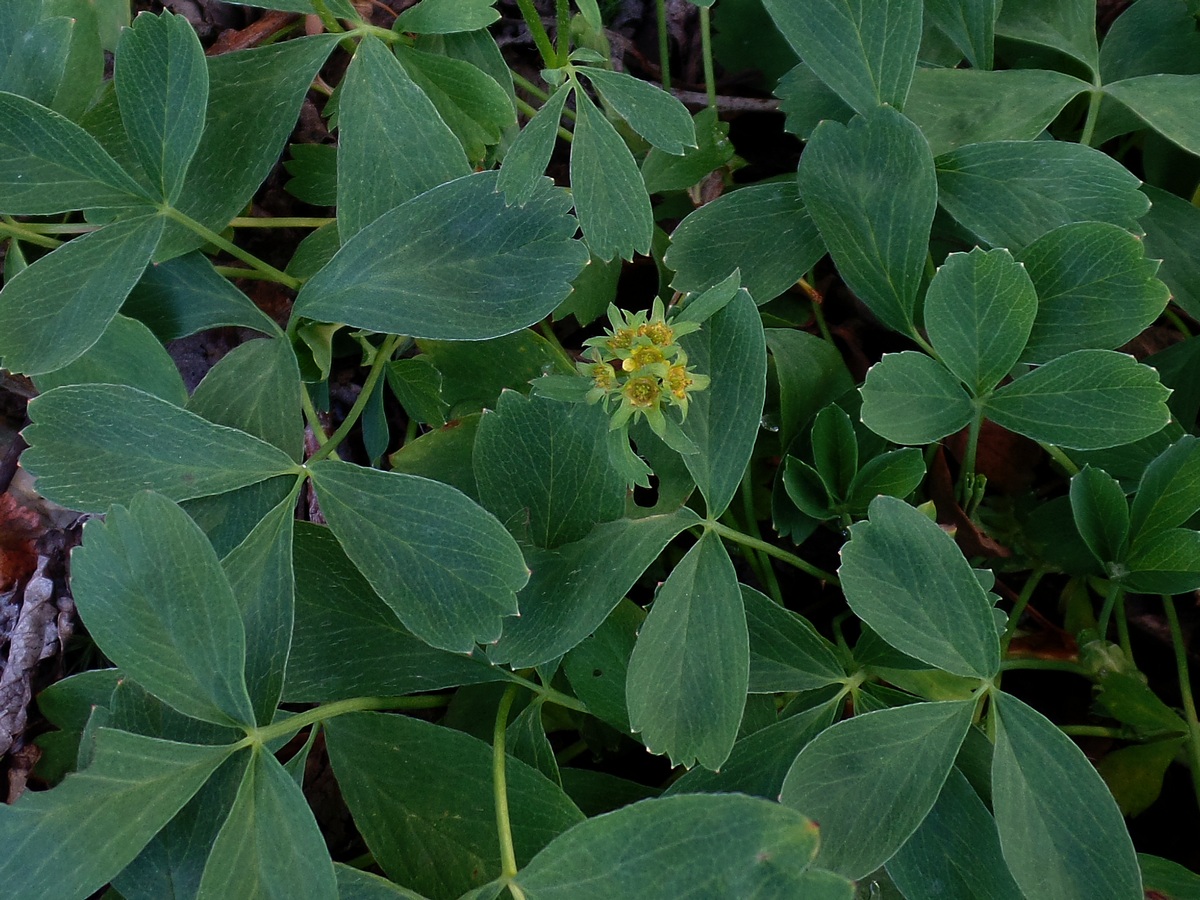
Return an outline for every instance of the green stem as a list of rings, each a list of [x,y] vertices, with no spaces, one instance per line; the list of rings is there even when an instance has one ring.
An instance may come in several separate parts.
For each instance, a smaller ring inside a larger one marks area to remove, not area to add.
[[[576,371],[574,359],[567,352],[549,322],[543,318],[538,324],[538,329],[546,340],[565,367],[566,371],[572,373]]]
[[[1125,612],[1125,596],[1123,592],[1117,599],[1115,606],[1116,623],[1119,643],[1125,656],[1131,664],[1135,664],[1128,623]]]
[[[1200,805],[1200,723],[1190,681],[1187,653],[1179,621],[1172,596],[1163,595],[1164,609],[1170,630],[1180,686],[1182,706],[1189,731],[1188,745],[1187,750],[1193,785],[1198,805]]]
[[[403,336],[388,336],[377,352],[362,389],[344,420],[330,437],[318,447],[308,462],[316,462],[332,454],[348,434],[366,406],[375,385],[396,348],[403,341]]]
[[[983,419],[983,405],[977,403],[973,417],[969,427],[966,451],[960,478],[959,489],[960,501],[964,510],[968,510],[970,502],[974,492],[975,473],[978,443]]]
[[[525,78],[517,72],[513,71],[511,75],[516,86],[531,94],[542,103],[546,102],[550,98],[551,94],[543,90],[530,80]]]
[[[811,305],[814,319],[823,338],[829,344],[834,345],[835,343],[827,322],[823,309],[823,303],[816,299],[813,299]]]
[[[186,227],[202,237],[208,242],[221,249],[277,282],[296,290],[302,285],[301,281],[279,270],[260,259],[238,247],[215,232],[173,207],[165,206],[160,210],[166,217]]]
[[[518,685],[514,684],[508,687],[502,697],[497,712],[493,736],[493,783],[496,818],[499,837],[502,872],[502,878],[509,879],[515,877],[518,871],[509,814],[506,780],[506,755],[505,748],[507,720],[518,690]]]
[[[569,60],[570,48],[570,21],[569,0],[556,0],[556,39],[557,43],[556,56],[559,68],[566,66]]]
[[[1190,329],[1181,317],[1175,312],[1169,308],[1163,310],[1163,317],[1185,337],[1192,337]]]
[[[663,89],[669,92],[671,88],[670,59],[670,45],[665,0],[656,0],[658,40],[659,46],[661,81]]]
[[[747,464],[740,487],[740,491],[742,495],[743,511],[747,529],[752,537],[761,540],[761,535],[754,506],[753,489],[752,466]],[[755,550],[764,583],[771,597],[780,605],[784,605],[782,593],[771,563],[768,557],[760,550]]]
[[[527,117],[531,118],[539,112],[538,108],[533,106],[521,98],[517,96],[516,103],[519,110],[524,113]],[[573,134],[563,126],[559,125],[557,129],[558,136],[570,143],[573,141]]]
[[[1018,626],[1020,618],[1030,601],[1035,589],[1046,572],[1042,567],[1033,570],[1023,587],[1010,613],[1004,633],[1001,640],[1002,653],[1007,651],[1008,646],[1012,639]]]
[[[30,231],[45,235],[56,234],[82,234],[98,230],[103,226],[84,223],[52,224],[31,223],[22,223],[22,226]]]
[[[765,541],[730,528],[716,521],[709,519],[702,523],[704,528],[714,531],[720,536],[739,544],[756,549],[787,563],[825,582],[837,586],[840,582],[836,575],[818,568],[797,556]]]
[[[1077,725],[1059,725],[1059,730],[1067,735],[1075,737],[1103,737],[1121,739],[1128,739],[1128,733],[1125,729],[1117,727]]]
[[[515,673],[502,670],[506,679],[515,684],[524,687],[538,695],[546,702],[586,714],[590,714],[588,707],[579,700],[550,687],[539,684]]]
[[[1023,670],[1036,670],[1069,672],[1091,678],[1091,672],[1079,663],[1068,660],[1038,659],[1030,658],[1016,658],[1003,660],[1000,667],[1000,671]]]
[[[713,56],[711,44],[711,16],[709,7],[700,7],[701,43],[704,75],[709,107],[715,109],[717,105],[717,94],[713,62]]]
[[[268,725],[254,729],[236,746],[247,747],[256,744],[266,744],[280,738],[290,737],[306,727],[351,712],[374,710],[416,710],[440,708],[449,704],[449,697],[438,695],[421,696],[367,697],[350,698],[321,705]]]
[[[301,403],[306,420],[312,429],[314,436],[324,443],[328,438],[321,420],[306,386],[302,385],[300,393],[301,397]]]
[[[546,68],[558,68],[557,54],[535,7],[532,0],[516,0],[520,10]]]
[[[319,228],[334,222],[336,218],[320,217],[235,217],[230,224],[233,228]]]
[[[34,245],[52,249],[61,246],[63,242],[43,235],[30,229],[24,225],[6,217],[4,221],[0,223],[0,234],[7,234],[14,238]]]
[[[1109,589],[1098,619],[1098,631],[1101,639],[1107,639],[1108,627],[1112,613],[1123,593],[1123,588],[1118,582],[1110,582]]]
[[[1066,454],[1062,449],[1054,445],[1039,441],[1039,445],[1070,477],[1079,473],[1080,469]]]
[[[1101,103],[1103,92],[1096,87],[1089,93],[1089,103],[1084,126],[1079,142],[1090,147],[1093,138]]]

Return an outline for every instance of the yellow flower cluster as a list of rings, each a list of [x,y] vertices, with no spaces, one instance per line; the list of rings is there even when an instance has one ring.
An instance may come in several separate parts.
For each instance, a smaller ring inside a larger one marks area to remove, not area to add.
[[[689,393],[705,389],[709,384],[709,377],[690,370],[686,353],[676,342],[676,338],[699,329],[699,324],[692,322],[667,323],[662,302],[656,298],[650,311],[627,312],[610,305],[607,313],[611,327],[604,335],[586,340],[585,360],[577,364],[580,373],[594,382],[585,399],[591,403],[602,402],[607,412],[615,402],[611,426],[615,430],[642,415],[654,431],[661,436],[666,430],[663,404],[680,410],[680,422],[687,417]]]

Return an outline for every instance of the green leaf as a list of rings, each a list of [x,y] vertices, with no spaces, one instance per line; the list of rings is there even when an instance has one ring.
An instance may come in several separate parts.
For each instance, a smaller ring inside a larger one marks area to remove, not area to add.
[[[179,507],[157,493],[137,493],[129,507],[111,506],[104,521],[95,519],[87,524],[83,547],[73,555],[72,580],[77,605],[88,629],[107,657],[154,695],[187,715],[221,725],[251,725],[255,722],[244,678],[245,636],[237,602],[215,554],[197,525]]]
[[[1023,896],[1009,872],[1002,854],[994,820],[986,806],[957,768],[953,768],[929,814],[909,839],[887,863],[887,872],[909,900],[933,900],[938,897],[953,897],[957,900],[1023,900]]]
[[[459,897],[464,892],[489,881],[500,873],[500,853],[493,798],[492,747],[466,734],[407,717],[369,713],[351,713],[325,723],[330,758],[343,795],[366,842],[384,871],[394,880],[436,900]],[[506,760],[508,801],[518,865],[523,866],[552,839],[584,818],[559,787],[525,764],[510,757]]]
[[[1193,900],[1200,895],[1200,877],[1177,863],[1147,854],[1138,854],[1138,860],[1142,874],[1144,887],[1147,892],[1156,891],[1168,900]]]
[[[1158,534],[1184,524],[1200,509],[1200,440],[1186,434],[1159,454],[1145,469],[1132,505],[1130,522],[1133,539],[1138,542],[1148,542]]]
[[[1082,538],[1098,561],[1103,564],[1123,560],[1130,528],[1129,506],[1118,482],[1102,469],[1086,466],[1070,480],[1070,500],[1075,524]]]
[[[602,623],[671,539],[700,520],[692,511],[682,507],[677,513],[633,519],[622,519],[596,526],[585,539],[548,551],[535,550],[529,554],[530,583],[519,593],[520,617],[506,620],[503,637],[489,653],[491,660],[521,669],[554,660],[580,643]]]
[[[649,255],[653,221],[649,197],[631,153],[612,125],[590,101],[577,93],[577,117],[570,161],[571,190],[579,223],[592,255],[605,261],[617,256],[631,261],[635,253]]]
[[[563,670],[576,696],[582,700],[593,715],[625,732],[630,731],[625,689],[629,659],[635,645],[637,634],[647,615],[640,607],[626,599],[622,599],[600,626],[563,658]]]
[[[925,300],[925,315],[929,340],[937,351],[941,362],[977,396],[988,393],[1011,371],[1021,354],[1039,312],[1039,295],[1024,266],[1016,262],[1008,251],[1001,248],[989,252],[976,248],[969,253],[951,254],[930,283]]]
[[[714,171],[728,164],[734,156],[734,146],[728,139],[729,124],[719,120],[715,107],[706,107],[693,117],[698,146],[695,150],[689,149],[680,157],[652,148],[643,162],[641,176],[647,190],[654,193],[676,190],[685,190],[697,184]]]
[[[517,536],[526,535],[535,547],[551,548],[585,538],[594,525],[621,517],[625,507],[625,482],[609,461],[606,440],[609,419],[598,406],[561,403],[504,391],[494,413],[483,414],[474,448],[474,467],[482,504]]]
[[[863,400],[862,421],[872,431],[893,442],[903,444],[926,444],[960,430],[969,424],[973,415],[973,404],[960,383],[940,363],[918,351],[905,352],[884,354],[880,361],[870,368],[861,390]]]
[[[111,885],[124,900],[161,900],[165,897],[195,898],[213,844],[235,800],[240,783],[250,761],[250,754],[239,753],[226,760],[172,819],[144,848],[134,861],[124,868]],[[131,683],[125,680],[119,694]]]
[[[250,340],[233,349],[215,364],[196,388],[187,405],[188,410],[202,416],[215,424],[239,429],[277,447],[299,463],[303,452],[303,429],[298,366],[291,345],[284,339]]]
[[[369,35],[360,45],[339,88],[337,170],[338,231],[343,244],[386,212],[424,192],[472,171],[458,139],[442,119],[432,102],[412,79],[383,42]],[[428,0],[412,10],[420,10]]]
[[[284,696],[288,702],[326,702],[365,696],[394,696],[449,687],[502,680],[505,672],[478,655],[470,657],[433,649],[407,632],[354,566],[328,528],[298,522],[294,538],[295,616]]]
[[[748,633],[736,572],[718,536],[707,532],[674,568],[658,592],[629,662],[626,692],[630,723],[650,752],[669,755],[672,765],[701,765],[716,771],[728,756],[736,738],[747,691],[749,664]]]
[[[1145,184],[1142,189],[1152,201],[1151,209],[1139,222],[1145,230],[1144,248],[1148,257],[1163,259],[1157,276],[1169,286],[1173,300],[1191,316],[1200,315],[1200,209],[1182,198]]]
[[[999,0],[926,0],[924,7],[925,18],[951,39],[967,58],[974,70],[990,70],[993,65],[994,28],[1000,5]],[[919,79],[922,72],[931,70],[918,69],[915,77]]]
[[[819,409],[854,389],[854,382],[838,349],[818,337],[790,328],[768,328],[765,332],[779,385],[780,401],[780,437],[782,448],[790,447],[801,429]]]
[[[222,559],[221,564],[240,609],[246,640],[245,674],[248,689],[258,725],[268,725],[273,720],[282,691],[292,637],[294,614],[293,537],[294,510],[303,482],[298,481],[290,494],[258,523],[242,543]]]
[[[568,82],[558,88],[520,131],[505,154],[497,185],[510,203],[524,203],[534,195],[552,155],[557,138],[558,127],[567,101],[574,89],[573,84]]]
[[[817,229],[799,196],[796,184],[789,182],[771,182],[742,188],[724,195],[689,214],[673,232],[663,263],[675,272],[671,287],[684,293],[704,290],[718,283],[736,269],[740,269],[743,285],[758,304],[772,300],[796,283],[826,252]]]
[[[546,702],[540,698],[532,702],[514,719],[508,725],[507,740],[510,754],[540,772],[554,783],[561,785],[561,777],[554,751],[547,737],[543,717]]]
[[[735,743],[728,759],[717,773],[697,766],[670,785],[665,795],[686,794],[743,793],[769,800],[777,800],[786,775],[797,755],[816,735],[830,726],[835,718],[840,701],[825,703],[773,723],[740,739]]]
[[[1074,97],[1090,88],[1086,82],[1062,73],[1040,69],[1020,69],[985,71],[979,69],[921,68],[916,71],[904,113],[921,128],[936,156],[969,144],[1005,140],[1028,141],[1038,137]]]
[[[472,164],[477,166],[483,163],[488,147],[499,143],[508,127],[516,124],[516,111],[510,94],[493,77],[471,62],[394,43],[393,50],[413,81],[431,100],[443,119],[456,134]]]
[[[393,209],[345,244],[329,264],[305,284],[296,300],[293,315],[381,332],[448,340],[480,340],[510,333],[546,316],[569,293],[569,284],[586,262],[587,254],[582,244],[571,239],[577,224],[567,213],[567,195],[546,181],[524,207],[505,206],[503,194],[496,191],[496,173],[486,172],[451,181]]]
[[[1141,593],[1174,594],[1188,593],[1200,587],[1200,532],[1184,528],[1176,528],[1156,533],[1152,541],[1140,540],[1133,545],[1126,561],[1131,573],[1127,580],[1128,588]]]
[[[204,130],[174,207],[206,227],[219,233],[243,210],[278,159],[298,117],[298,111],[317,71],[337,42],[337,36],[327,34],[284,41],[257,48],[222,54],[208,59],[209,88]],[[183,226],[171,222],[156,254],[156,261],[168,260],[201,246],[205,240]]]
[[[782,482],[787,496],[800,512],[818,521],[822,521],[835,518],[837,514],[834,509],[835,501],[817,470],[795,457],[789,455],[786,460]]]
[[[805,64],[801,62],[781,77],[774,91],[780,102],[780,111],[786,114],[784,129],[807,141],[819,123],[827,119],[845,124],[855,115],[854,111]]]
[[[970,725],[974,700],[934,703],[918,703],[857,715],[822,732],[800,751],[784,782],[779,801],[820,822],[821,838],[820,866],[851,878],[863,878],[891,858],[918,827],[936,801]]]
[[[1180,0],[1142,0],[1128,7],[1107,30],[1100,51],[1100,69],[1105,83],[1137,76],[1156,73],[1190,74],[1200,71],[1200,37],[1195,28],[1194,4]]]
[[[642,801],[609,814],[588,820],[555,840],[519,873],[515,880],[529,900],[607,900],[614,897],[642,900],[669,897],[808,897],[801,880],[817,849],[817,825],[795,812],[761,799],[734,795],[687,795]]]
[[[870,504],[870,520],[851,526],[851,539],[842,549],[839,573],[846,598],[854,612],[887,642],[900,651],[953,674],[984,679],[992,678],[999,668],[999,647],[990,603],[986,593],[952,538],[921,512],[899,500],[881,496]]]
[[[500,636],[503,618],[518,613],[516,593],[529,579],[519,548],[497,520],[454,488],[418,477],[366,469],[335,460],[324,460],[309,466],[322,509],[334,534],[370,584],[414,634],[436,648],[467,653],[478,643],[492,643]]]
[[[1169,299],[1168,287],[1154,277],[1159,263],[1146,259],[1142,241],[1121,227],[1098,222],[1085,222],[1062,226],[1046,234],[1025,249],[1020,258],[1037,290],[1037,316],[1022,359],[1027,362],[1044,363],[1075,349],[1113,349],[1136,337],[1161,314]]]
[[[1146,197],[1138,191],[1139,181],[1123,165],[1098,150],[1080,144],[1056,141],[998,141],[965,146],[937,158],[938,203],[957,221],[992,247],[1005,247],[1016,254],[1043,235],[1061,225],[1083,221],[1104,221],[1137,233],[1137,220],[1148,208]]]
[[[1200,153],[1200,127],[1186,111],[1200,101],[1200,75],[1153,74],[1106,84],[1103,91],[1125,105],[1157,132],[1192,154]]]
[[[143,217],[111,225],[71,241],[31,264],[6,283],[0,294],[0,351],[6,369],[33,376],[61,368],[76,359],[98,340],[145,269],[164,227],[159,217]]]
[[[811,440],[815,467],[827,490],[829,497],[844,498],[858,469],[858,445],[853,423],[848,414],[834,403],[819,412],[813,422]]]
[[[197,900],[219,900],[233,896],[254,900],[287,896],[311,898],[315,900],[336,900],[338,893],[332,865],[323,837],[300,789],[272,754],[261,747],[256,747],[230,812],[213,845],[198,891]]]
[[[30,447],[23,456],[22,465],[38,477],[38,489],[44,496],[72,509],[101,512],[111,502],[125,502],[136,490],[153,489],[176,501],[225,492],[294,471],[296,466],[284,452],[243,432],[216,425],[149,394],[121,385],[82,385],[57,388],[30,401],[29,413],[33,423],[24,433]]]
[[[852,0],[843,4],[832,0],[764,0],[764,5],[786,39],[818,76],[859,113],[865,115],[882,104],[902,109],[912,79],[921,38],[922,8],[917,2],[893,3],[883,0]]]
[[[436,341],[418,340],[418,347],[441,375],[441,399],[449,408],[447,419],[459,418],[487,407],[493,408],[504,388],[529,393],[530,381],[548,373],[576,374],[573,364],[563,353],[534,331],[526,329],[486,341],[467,343],[458,340]]]
[[[64,16],[36,19],[40,13],[44,17],[48,11],[43,9],[41,2],[19,3],[8,4],[12,10],[0,24],[2,28],[11,29],[12,43],[7,47],[0,47],[0,90],[25,97],[44,106],[53,107],[56,94],[61,90],[76,23]]]
[[[211,262],[200,253],[196,252],[148,267],[120,310],[123,314],[142,321],[163,341],[184,337],[204,329],[221,326],[241,326],[269,334],[276,333],[277,327],[248,297],[216,272]]]
[[[179,196],[188,167],[200,143],[205,124],[209,82],[204,53],[194,28],[184,17],[165,12],[158,16],[138,15],[131,28],[123,30],[117,51],[114,78],[123,123],[133,149],[146,175],[166,204],[174,203]]]
[[[114,317],[99,340],[73,362],[60,369],[35,377],[34,382],[39,391],[44,392],[63,385],[92,383],[123,384],[144,391],[176,405],[183,405],[187,400],[187,390],[172,358],[151,331],[139,321],[118,315]]]
[[[0,807],[0,837],[6,850],[0,858],[0,876],[7,889],[29,898],[87,897],[116,876],[195,793],[233,749],[226,746],[198,746],[174,743],[102,728],[97,731],[91,766],[82,772],[68,776],[61,786],[51,791],[26,793],[17,804]]]
[[[994,29],[997,36],[1058,50],[1083,63],[1094,75],[1097,71],[1099,59],[1094,0],[1063,0],[1049,4],[1036,0],[1004,0]]]
[[[650,83],[636,78],[625,73],[590,67],[580,67],[577,72],[589,80],[606,103],[629,124],[631,128],[656,148],[673,155],[683,155],[685,148],[697,148],[695,128],[691,116],[681,102],[670,94]]]
[[[742,290],[727,306],[705,321],[700,331],[681,337],[679,343],[687,352],[690,366],[697,372],[711,376],[711,384],[707,389],[691,394],[687,418],[681,427],[700,452],[683,457],[688,469],[704,497],[709,518],[719,517],[732,501],[751,456],[758,433],[765,399],[766,381],[766,343],[759,313],[749,295]]]
[[[1141,900],[1142,886],[1134,849],[1118,807],[1098,773],[1076,745],[1043,716],[1008,694],[993,694],[997,717],[997,731],[992,770],[992,802],[1004,857],[1015,880],[1029,900],[1096,897]]]
[[[806,691],[845,681],[845,672],[830,642],[820,635],[808,620],[784,608],[754,589],[741,585],[740,589],[748,628],[750,654],[748,691],[755,693],[766,693]]]
[[[1186,738],[1176,737],[1129,745],[1107,753],[1099,763],[1097,769],[1112,792],[1122,813],[1131,816],[1136,816],[1148,809],[1160,796],[1164,786],[1163,781],[1165,772],[1186,742]]]
[[[1131,356],[1106,350],[1080,350],[1057,358],[997,390],[986,402],[985,414],[997,424],[1033,439],[1072,449],[1099,449],[1130,443],[1159,431],[1170,419],[1165,401],[1169,391],[1159,383],[1156,371],[1135,361]]]
[[[424,0],[400,14],[393,26],[393,31],[421,34],[442,34],[472,31],[487,27],[499,19],[500,15],[493,7],[495,0]]]
[[[477,413],[450,422],[407,443],[389,458],[393,471],[419,476],[450,484],[478,503],[478,489],[473,470],[473,450],[481,415]]]
[[[342,863],[334,863],[334,867],[340,900],[426,900],[420,895],[409,891],[382,877],[354,868]]]
[[[886,326],[906,334],[913,333],[916,303],[922,286],[930,230],[938,199],[938,186],[929,147],[917,126],[893,109],[879,108],[845,126],[831,121],[819,124],[803,154],[798,174],[802,197],[847,285]]]
[[[283,163],[283,167],[291,177],[284,185],[284,189],[294,197],[315,206],[333,206],[337,204],[337,175],[339,147],[323,144],[288,144],[289,158]],[[339,117],[339,127],[344,129],[344,119]],[[338,108],[343,111],[346,106],[342,105]],[[387,123],[380,122],[381,128]]]
[[[78,210],[150,202],[144,191],[87,132],[69,120],[21,96],[0,92],[0,212],[12,215],[47,215]]]
[[[385,370],[388,384],[408,415],[421,423],[436,427],[445,426],[447,408],[441,397],[442,375],[425,355],[392,361]]]
[[[921,451],[914,447],[884,453],[869,460],[861,467],[852,484],[845,503],[852,514],[863,515],[871,502],[878,494],[904,499],[918,487],[926,474],[926,467]]]

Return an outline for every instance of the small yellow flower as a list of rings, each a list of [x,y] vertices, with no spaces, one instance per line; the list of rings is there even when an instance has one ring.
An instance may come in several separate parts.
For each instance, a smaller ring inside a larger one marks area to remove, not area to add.
[[[684,400],[688,389],[695,383],[685,365],[676,365],[669,368],[667,379],[667,385],[675,398],[679,400]]]
[[[658,379],[651,377],[635,377],[626,382],[622,389],[622,393],[629,404],[638,409],[656,408],[660,400],[661,390]]]
[[[633,349],[628,357],[622,360],[622,369],[627,372],[633,372],[640,369],[665,362],[665,358],[661,350],[653,345],[641,344]]]
[[[638,331],[639,336],[644,336],[649,338],[654,345],[661,346],[670,346],[674,341],[674,330],[663,321],[653,321],[641,326]]]

